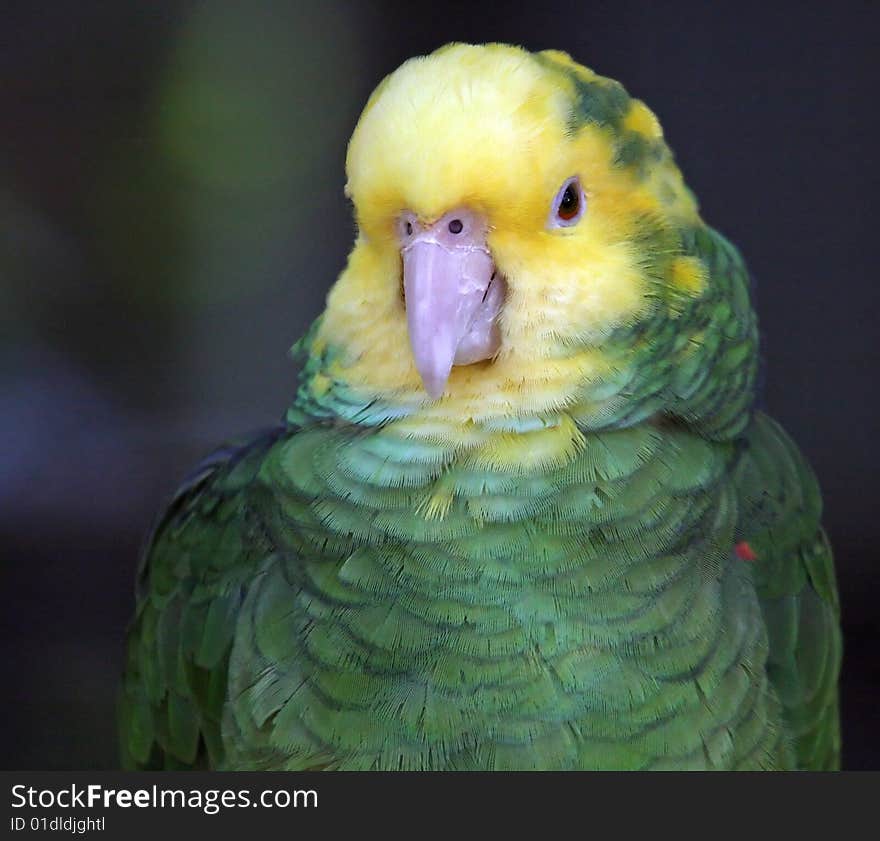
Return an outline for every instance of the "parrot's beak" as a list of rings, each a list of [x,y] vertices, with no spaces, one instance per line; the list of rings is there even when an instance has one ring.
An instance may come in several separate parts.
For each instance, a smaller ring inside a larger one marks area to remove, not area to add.
[[[442,396],[453,365],[464,365],[493,357],[500,347],[500,331],[497,323],[505,293],[505,283],[498,273],[486,242],[486,228],[475,215],[467,211],[448,213],[433,225],[422,226],[412,217],[405,220],[402,241],[404,292],[410,343],[416,367],[428,394],[435,400]]]

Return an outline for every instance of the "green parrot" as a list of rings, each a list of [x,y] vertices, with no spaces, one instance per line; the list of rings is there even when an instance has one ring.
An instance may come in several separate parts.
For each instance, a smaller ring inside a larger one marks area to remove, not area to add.
[[[346,267],[329,293],[326,309],[294,348],[302,363],[297,393],[280,428],[223,447],[194,471],[169,504],[152,535],[140,571],[120,702],[121,751],[125,767],[245,769],[831,769],[839,766],[838,678],[841,656],[838,597],[816,479],[780,425],[754,408],[759,339],[746,268],[735,247],[704,223],[651,110],[621,87],[554,50],[534,54],[512,46],[455,44],[405,63],[381,83],[368,101],[347,149],[347,189],[359,229]]]

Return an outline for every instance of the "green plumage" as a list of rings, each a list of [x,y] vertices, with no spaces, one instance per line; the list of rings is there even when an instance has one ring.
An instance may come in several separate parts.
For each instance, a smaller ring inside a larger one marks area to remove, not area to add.
[[[357,393],[339,373],[340,349],[308,335],[297,346],[304,359],[299,392],[282,428],[219,450],[185,482],[155,529],[144,558],[120,704],[123,759],[126,767],[298,769],[452,769],[835,768],[839,761],[837,686],[841,647],[832,556],[821,526],[819,489],[804,459],[777,424],[753,408],[758,339],[745,268],[733,245],[704,225],[681,230],[646,217],[633,244],[656,287],[656,311],[601,340],[612,373],[588,383],[555,415],[516,414],[473,425],[470,444],[440,419],[381,395]],[[572,119],[618,131],[628,103],[621,89],[583,83]],[[538,453],[543,432],[570,428],[579,438],[566,458],[492,459],[492,442],[517,438]],[[698,261],[710,278],[705,295],[678,294],[666,279],[678,258]],[[623,133],[619,166],[641,166],[657,149]]]
[[[837,763],[836,674],[840,651],[830,554],[818,525],[818,497],[806,467],[779,427],[758,414],[741,444],[712,445],[678,426],[646,426],[594,434],[575,462],[537,477],[471,476],[467,468],[423,457],[424,483],[444,469],[457,500],[443,521],[425,520],[417,511],[421,489],[402,446],[399,474],[387,459],[384,472],[362,478],[374,460],[372,434],[325,426],[258,439],[226,457],[182,494],[159,529],[129,645],[129,664],[122,705],[126,765],[276,768],[625,768],[832,767]],[[732,548],[748,538],[760,560],[749,565]]]

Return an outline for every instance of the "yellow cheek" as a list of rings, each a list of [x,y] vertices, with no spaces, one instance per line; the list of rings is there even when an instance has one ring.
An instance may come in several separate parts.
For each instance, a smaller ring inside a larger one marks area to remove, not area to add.
[[[618,326],[632,322],[649,304],[645,279],[627,242],[608,243],[600,241],[595,230],[588,234],[544,233],[528,240],[498,237],[493,244],[501,271],[512,279],[503,318],[504,337],[513,345],[532,346],[539,354],[561,343],[599,339]]]
[[[318,340],[344,352],[345,359],[337,361],[337,366],[344,366],[346,379],[357,383],[380,380],[383,388],[391,389],[413,381],[415,372],[408,354],[400,352],[401,347],[408,347],[405,315],[399,289],[400,257],[396,251],[360,240],[352,252],[347,266],[330,292]]]

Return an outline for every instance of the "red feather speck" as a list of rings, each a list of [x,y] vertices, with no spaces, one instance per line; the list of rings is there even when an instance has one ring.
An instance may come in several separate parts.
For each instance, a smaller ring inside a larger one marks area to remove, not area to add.
[[[758,558],[747,541],[741,541],[736,543],[734,549],[738,558],[745,561],[754,561]]]

